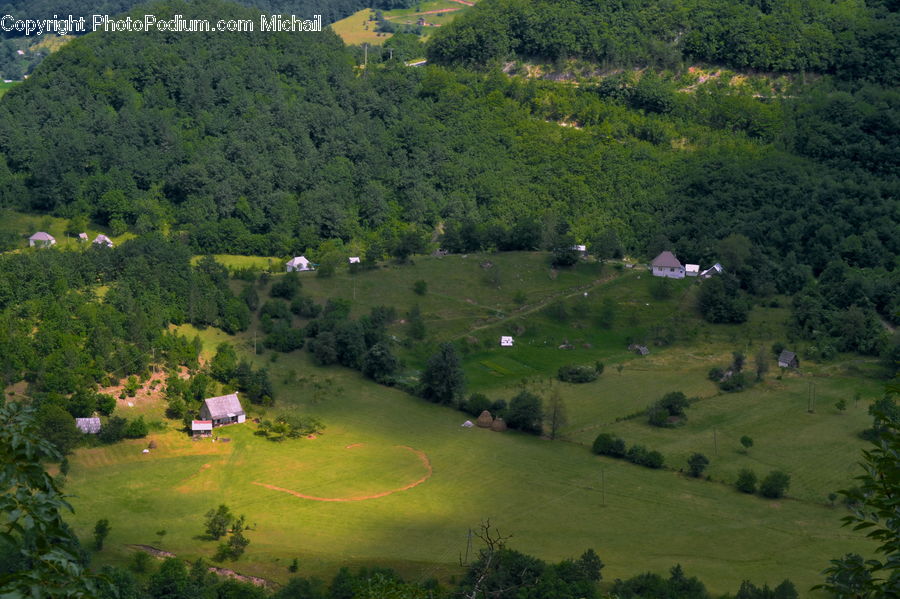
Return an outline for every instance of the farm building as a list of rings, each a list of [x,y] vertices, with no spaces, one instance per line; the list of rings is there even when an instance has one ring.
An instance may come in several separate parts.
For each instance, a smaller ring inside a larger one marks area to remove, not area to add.
[[[86,232],[81,232],[83,233],[79,233],[78,238],[79,242],[85,242],[89,240],[88,236]]]
[[[213,422],[210,420],[192,420],[191,427],[191,433],[193,437],[202,437],[211,436],[213,426]]]
[[[286,267],[286,272],[303,271],[307,271],[312,270],[310,261],[303,256],[294,257],[294,258],[287,262]]]
[[[699,265],[693,264],[685,264],[685,273],[687,277],[697,277],[699,274]]]
[[[501,336],[500,341],[500,345],[503,347],[512,347],[514,344],[514,338],[511,336]]]
[[[49,247],[56,244],[55,238],[51,235],[45,232],[39,231],[31,236],[29,239],[29,247]]]
[[[97,246],[111,248],[113,247],[113,243],[110,238],[103,234],[99,234],[93,241],[92,243]]]
[[[645,345],[632,344],[628,346],[628,350],[632,351],[640,355],[644,356],[650,353],[649,349]]]
[[[587,252],[586,245],[581,244],[581,245],[577,244],[573,245],[570,249],[580,253],[580,255],[585,256],[587,255]]]
[[[653,276],[680,279],[685,277],[685,268],[671,251],[663,251],[651,262],[652,272]]]
[[[715,275],[722,274],[724,271],[723,267],[718,262],[711,267],[701,272],[700,275],[701,278],[709,278]]]
[[[98,434],[101,429],[101,422],[99,417],[90,417],[88,418],[76,418],[75,421],[76,428],[84,434]]]
[[[361,262],[360,257],[349,257],[348,260],[349,264],[358,264]]]
[[[778,358],[778,363],[779,367],[784,368],[790,368],[795,369],[799,367],[799,360],[795,353],[787,350],[783,350]]]
[[[201,419],[212,421],[213,427],[237,423],[243,423],[246,417],[236,393],[227,395],[205,399],[201,407],[200,412]]]

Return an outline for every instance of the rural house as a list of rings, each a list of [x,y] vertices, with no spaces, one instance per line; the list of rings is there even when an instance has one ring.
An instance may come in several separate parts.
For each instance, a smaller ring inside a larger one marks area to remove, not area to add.
[[[500,341],[500,345],[503,347],[512,347],[514,344],[514,338],[511,336],[501,336]]]
[[[587,252],[586,245],[581,244],[577,244],[570,247],[571,250],[578,252],[580,256],[587,256]]]
[[[56,241],[54,237],[45,232],[39,231],[31,236],[29,239],[29,247],[48,247],[55,245]]]
[[[211,436],[213,426],[213,422],[210,420],[192,420],[191,427],[191,433],[193,437],[206,437]]]
[[[784,368],[790,368],[795,369],[799,367],[799,360],[795,353],[787,350],[783,350],[778,358],[778,363],[779,367]]]
[[[671,251],[663,251],[651,262],[652,272],[653,276],[681,279],[685,277],[685,268]]]
[[[92,243],[97,246],[111,248],[113,247],[113,243],[110,238],[103,234],[99,234],[93,241]]]
[[[303,256],[294,257],[294,258],[287,262],[286,267],[286,272],[303,271],[307,271],[312,270],[310,261]]]
[[[200,415],[201,419],[211,421],[213,427],[221,426],[236,423],[243,423],[246,417],[236,393],[227,395],[205,399],[200,409]]]
[[[85,434],[98,434],[101,429],[101,422],[99,417],[90,417],[88,418],[75,418],[75,425],[78,430]]]
[[[79,242],[85,242],[89,240],[88,236],[86,232],[83,232],[78,234],[78,238]]]
[[[711,267],[701,272],[700,275],[701,278],[709,278],[715,275],[723,274],[724,270],[721,264],[717,263]]]

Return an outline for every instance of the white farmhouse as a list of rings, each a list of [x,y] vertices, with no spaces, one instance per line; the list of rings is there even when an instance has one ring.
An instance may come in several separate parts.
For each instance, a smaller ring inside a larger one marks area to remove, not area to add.
[[[685,268],[671,251],[663,251],[651,262],[652,272],[653,276],[681,279],[685,277]]]
[[[307,271],[312,270],[310,261],[303,256],[294,257],[294,258],[287,262],[286,267],[286,272],[303,271]]]
[[[55,238],[51,235],[45,232],[39,231],[31,236],[29,239],[29,247],[49,247],[56,244]]]

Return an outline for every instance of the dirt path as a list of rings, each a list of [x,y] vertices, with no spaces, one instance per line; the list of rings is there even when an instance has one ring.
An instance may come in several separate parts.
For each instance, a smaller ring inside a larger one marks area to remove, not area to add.
[[[452,0],[450,1],[456,2],[460,4],[462,4],[466,6],[474,6],[475,3],[467,0]]]
[[[612,273],[594,281],[595,282],[565,290],[561,292],[548,296],[536,304],[523,306],[505,316],[482,325],[477,326],[470,329],[466,332],[457,336],[455,339],[460,339],[466,337],[479,330],[492,327],[512,318],[527,315],[535,312],[545,307],[553,301],[567,299],[577,295],[581,295],[607,282],[616,276],[615,273]]]
[[[408,15],[386,16],[385,17],[386,20],[391,20],[406,19],[417,18],[422,15],[439,14],[458,11],[462,8],[446,8],[436,10],[419,12]]]
[[[369,500],[387,496],[399,492],[411,489],[427,481],[433,475],[433,470],[428,457],[424,452],[407,446],[398,446],[408,450],[415,454],[420,460],[426,469],[426,474],[416,481],[402,487],[370,495],[358,497],[346,497],[328,498],[320,497],[304,494],[299,492],[260,482],[252,482],[251,484],[257,485],[272,490],[287,493],[303,499],[327,502],[345,502]]]

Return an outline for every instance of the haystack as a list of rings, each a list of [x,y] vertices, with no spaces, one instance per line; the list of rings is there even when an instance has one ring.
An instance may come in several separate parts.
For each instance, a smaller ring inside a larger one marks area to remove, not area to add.
[[[479,416],[476,422],[477,426],[484,428],[490,428],[493,422],[493,418],[488,410],[484,410]]]
[[[148,445],[148,448],[151,449],[155,449],[157,448],[157,444],[155,440],[151,440]]]
[[[491,430],[498,432],[503,432],[507,430],[507,425],[502,417],[497,417],[493,422],[491,426]]]

